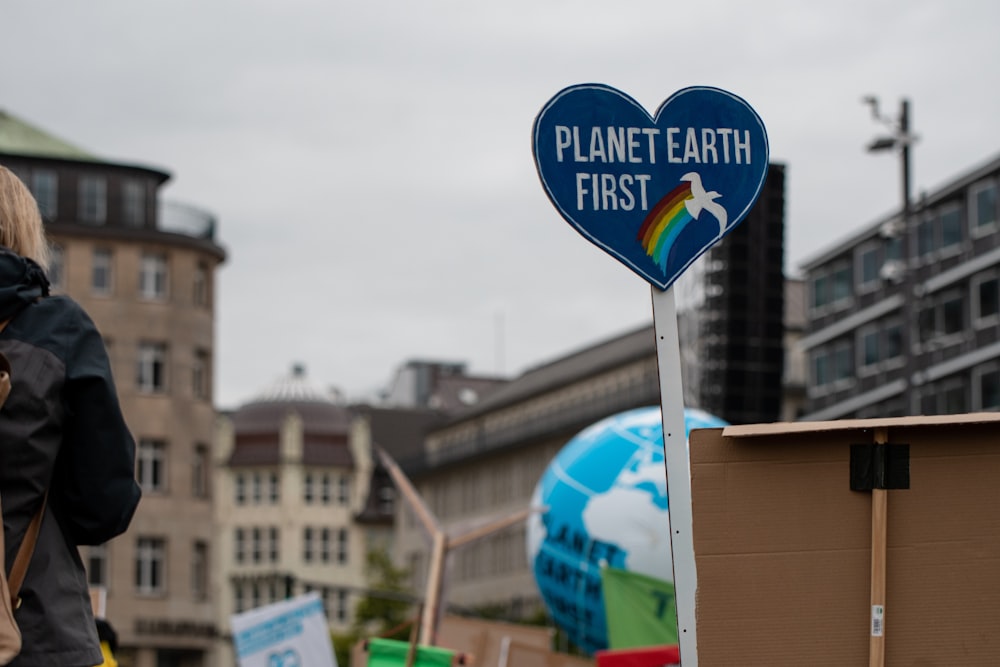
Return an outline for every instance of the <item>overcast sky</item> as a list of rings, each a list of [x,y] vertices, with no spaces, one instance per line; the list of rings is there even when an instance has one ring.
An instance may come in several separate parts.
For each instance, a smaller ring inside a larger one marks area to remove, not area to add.
[[[879,95],[885,113],[896,116],[902,97],[910,98],[912,124],[920,139],[913,151],[913,192],[932,188],[1000,153],[1000,3],[968,0],[842,0],[838,3],[634,0],[381,1],[115,0],[96,2],[8,0],[0,5],[0,107],[104,158],[165,169],[173,175],[161,196],[215,212],[228,259],[219,273],[215,401],[223,408],[238,406],[300,361],[314,383],[358,399],[387,384],[398,366],[412,358],[465,361],[473,373],[509,375],[652,321],[648,284],[583,239],[557,215],[538,182],[530,150],[531,122],[546,101],[567,85],[599,81],[628,93],[653,112],[672,92],[690,85],[712,85],[737,93],[756,109],[768,129],[772,160],[786,164],[786,273],[840,238],[896,209],[900,202],[899,160],[891,154],[867,155],[863,146],[883,131],[860,100],[865,94]]]

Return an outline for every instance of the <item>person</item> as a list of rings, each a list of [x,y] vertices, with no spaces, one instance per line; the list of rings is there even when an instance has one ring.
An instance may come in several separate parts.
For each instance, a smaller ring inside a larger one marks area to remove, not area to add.
[[[99,617],[96,620],[97,631],[103,658],[103,662],[98,667],[118,667],[118,663],[115,655],[118,649],[118,644],[117,633],[106,619]]]
[[[87,582],[77,545],[99,545],[126,531],[142,494],[135,478],[135,444],[122,415],[104,342],[93,321],[77,303],[65,296],[50,296],[46,270],[49,251],[38,207],[28,188],[8,169],[0,165],[0,322],[8,322],[0,334],[0,350],[10,361],[12,389],[0,413],[0,485],[7,568],[11,566],[29,521],[45,501],[45,509],[33,557],[28,567],[15,616],[22,633],[22,650],[10,665],[17,667],[89,667],[103,662]]]

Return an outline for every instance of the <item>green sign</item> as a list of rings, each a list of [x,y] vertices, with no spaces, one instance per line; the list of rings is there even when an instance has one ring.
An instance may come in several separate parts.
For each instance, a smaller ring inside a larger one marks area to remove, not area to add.
[[[601,571],[609,644],[612,649],[678,644],[678,635],[674,587],[672,583],[641,574],[605,566]]]

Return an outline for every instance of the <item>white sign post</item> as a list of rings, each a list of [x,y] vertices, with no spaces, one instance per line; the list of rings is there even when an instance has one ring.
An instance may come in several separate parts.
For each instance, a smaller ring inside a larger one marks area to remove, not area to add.
[[[679,647],[684,667],[697,667],[696,606],[697,576],[692,530],[693,522],[691,498],[690,461],[685,424],[678,326],[674,289],[662,290],[651,288],[662,414],[664,452],[667,475],[667,496],[669,500],[669,525],[673,564],[673,578],[676,601]]]
[[[307,594],[231,616],[230,621],[236,654],[239,667],[338,667],[332,647],[328,625],[318,593],[313,592]]]

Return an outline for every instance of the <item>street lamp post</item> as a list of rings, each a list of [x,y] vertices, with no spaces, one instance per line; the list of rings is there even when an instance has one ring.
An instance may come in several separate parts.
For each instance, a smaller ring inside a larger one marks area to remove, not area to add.
[[[901,102],[898,118],[887,117],[880,113],[878,99],[870,95],[862,100],[871,107],[873,118],[890,129],[890,134],[877,137],[866,147],[869,152],[878,152],[898,149],[900,154],[902,206],[900,216],[900,223],[893,233],[900,239],[903,268],[903,342],[904,367],[903,372],[905,409],[907,414],[919,412],[916,395],[913,391],[915,371],[914,366],[914,350],[917,340],[917,328],[914,322],[914,298],[915,284],[911,219],[910,174],[910,149],[917,137],[910,132],[909,101],[904,98]]]

